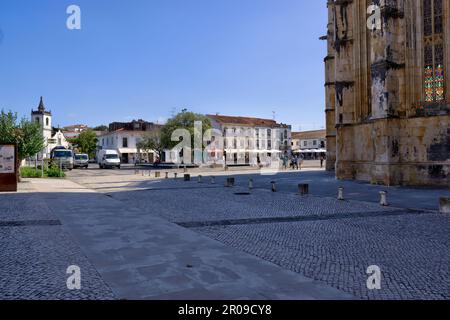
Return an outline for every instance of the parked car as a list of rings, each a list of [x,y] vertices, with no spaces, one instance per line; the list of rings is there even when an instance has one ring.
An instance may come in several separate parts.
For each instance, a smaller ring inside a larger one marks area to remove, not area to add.
[[[74,157],[74,163],[73,167],[76,168],[83,168],[87,169],[89,164],[89,156],[86,154],[75,154]]]
[[[53,149],[51,153],[51,163],[59,167],[62,167],[62,169],[72,170],[74,165],[73,151],[63,148],[58,147],[54,149]]]
[[[97,159],[98,163],[101,169],[108,168],[113,168],[115,167],[120,169],[121,165],[119,154],[116,150],[101,150],[98,152]]]

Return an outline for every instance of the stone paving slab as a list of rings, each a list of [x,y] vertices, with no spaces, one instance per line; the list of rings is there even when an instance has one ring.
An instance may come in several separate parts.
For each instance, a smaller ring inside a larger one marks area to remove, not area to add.
[[[353,296],[251,255],[222,244],[198,233],[178,226],[142,210],[101,194],[87,190],[81,193],[76,190],[81,186],[66,180],[56,186],[45,180],[33,181],[41,199],[52,203],[52,211],[57,215],[79,244],[97,270],[119,299],[236,299],[240,298],[257,299],[352,299]]]

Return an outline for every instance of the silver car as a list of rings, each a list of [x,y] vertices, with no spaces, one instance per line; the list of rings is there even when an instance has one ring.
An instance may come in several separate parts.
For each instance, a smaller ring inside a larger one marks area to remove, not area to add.
[[[89,163],[89,156],[86,154],[75,154],[74,157],[74,162],[73,167],[76,168],[86,168],[87,170]]]

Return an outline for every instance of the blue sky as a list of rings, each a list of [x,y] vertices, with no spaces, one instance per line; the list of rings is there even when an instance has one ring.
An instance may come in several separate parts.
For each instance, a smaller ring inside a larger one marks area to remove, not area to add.
[[[272,118],[272,111],[276,111],[276,120],[293,125],[293,130],[319,128],[324,125],[324,78],[323,59],[326,54],[326,43],[317,39],[326,32],[327,14],[326,1],[289,0],[32,0],[0,0],[0,108],[16,111],[22,116],[29,116],[30,110],[38,106],[39,98],[43,94],[47,108],[53,110],[54,126],[81,123],[94,125],[137,118],[161,122],[183,108],[200,113],[214,113]],[[66,8],[72,4],[80,5],[82,16],[82,30],[68,30]]]

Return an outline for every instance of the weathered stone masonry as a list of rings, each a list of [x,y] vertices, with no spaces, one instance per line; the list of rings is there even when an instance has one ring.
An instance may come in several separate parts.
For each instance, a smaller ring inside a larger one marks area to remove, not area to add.
[[[390,185],[402,184],[409,185],[450,185],[450,76],[450,0],[329,0],[327,4],[329,18],[327,35],[322,38],[328,42],[328,53],[325,59],[326,120],[328,153],[327,170],[335,170],[338,179],[355,179]],[[373,4],[381,7],[381,29],[373,30],[368,27],[368,7]]]

